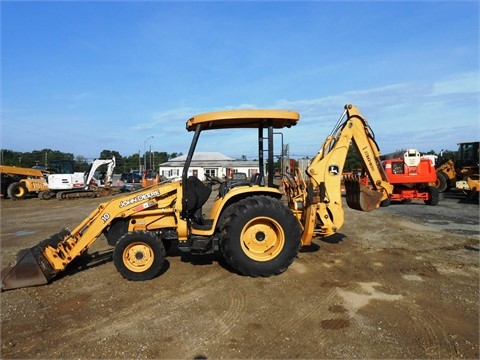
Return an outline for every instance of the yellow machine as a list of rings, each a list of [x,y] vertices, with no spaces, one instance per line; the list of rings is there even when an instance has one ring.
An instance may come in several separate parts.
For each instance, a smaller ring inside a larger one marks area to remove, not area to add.
[[[467,199],[471,200],[480,198],[479,197],[480,185],[480,176],[477,174],[473,175],[471,175],[466,177],[462,180],[456,182],[456,189],[458,189],[462,191],[467,197]]]
[[[19,200],[24,198],[30,194],[37,194],[48,189],[46,178],[49,172],[33,168],[27,168],[12,166],[0,165],[2,196],[7,196],[14,200]]]
[[[367,122],[355,106],[346,105],[344,113],[307,169],[307,180],[294,178],[285,189],[287,201],[282,200],[282,191],[274,182],[273,130],[295,126],[299,119],[298,112],[279,110],[239,110],[208,113],[192,117],[187,121],[186,128],[194,133],[182,174],[182,181],[157,184],[113,199],[100,205],[73,230],[65,229],[29,249],[19,251],[16,264],[2,270],[2,290],[45,284],[66,268],[71,261],[83,253],[103,235],[113,248],[113,262],[120,275],[129,280],[146,280],[157,276],[163,267],[167,248],[175,244],[181,251],[197,254],[219,252],[230,266],[238,273],[254,277],[281,274],[293,262],[301,247],[310,245],[314,236],[327,236],[337,233],[344,221],[341,192],[341,176],[349,145],[353,141],[362,157],[370,179],[370,188],[362,184],[359,178],[353,176],[347,179],[347,204],[354,209],[366,211],[373,210],[392,193],[392,187],[387,181],[379,160],[379,151]],[[208,176],[208,185],[188,173],[200,134],[204,131],[233,128],[252,128],[258,131],[258,142],[259,173],[249,180],[222,180]],[[203,215],[202,209],[211,194],[213,182],[220,185],[208,216]]]
[[[457,181],[465,181],[467,184],[467,177],[479,175],[479,151],[480,141],[475,141],[473,142],[464,142],[458,143],[458,149],[455,156],[455,161],[451,159],[436,167],[437,177],[436,186],[440,192],[444,192],[456,187]]]

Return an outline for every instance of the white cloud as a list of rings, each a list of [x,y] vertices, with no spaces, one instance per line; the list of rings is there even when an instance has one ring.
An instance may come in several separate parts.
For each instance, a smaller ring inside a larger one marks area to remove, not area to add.
[[[290,135],[286,135],[292,152],[303,156],[316,152],[332,129],[343,111],[343,106],[348,103],[356,105],[371,127],[383,153],[390,152],[406,148],[417,148],[422,151],[449,149],[455,151],[457,142],[480,138],[479,113],[479,99],[478,72],[458,74],[433,84],[423,83],[407,83],[393,84],[376,88],[351,91],[328,97],[295,101],[282,100],[277,102],[277,106],[300,111],[301,119]]]
[[[457,74],[454,76],[442,81],[439,81],[433,84],[432,95],[434,96],[452,94],[475,93],[479,94],[480,90],[480,76],[478,72],[468,72],[470,73]]]

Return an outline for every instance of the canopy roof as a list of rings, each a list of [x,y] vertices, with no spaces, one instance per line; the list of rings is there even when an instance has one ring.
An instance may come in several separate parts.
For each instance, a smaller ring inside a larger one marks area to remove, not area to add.
[[[186,124],[187,131],[191,131],[195,130],[198,124],[201,124],[201,130],[236,128],[259,128],[261,124],[267,127],[267,121],[271,119],[273,128],[281,128],[294,126],[298,122],[300,117],[298,112],[285,110],[268,110],[250,109],[248,110],[233,110],[213,112],[196,115],[188,120]]]

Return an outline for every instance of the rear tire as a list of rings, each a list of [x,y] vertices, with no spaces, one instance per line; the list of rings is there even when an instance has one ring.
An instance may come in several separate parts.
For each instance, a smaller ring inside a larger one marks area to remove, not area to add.
[[[20,200],[25,198],[28,192],[27,188],[26,187],[23,183],[17,182],[13,182],[15,183],[10,184],[7,189],[7,196],[14,200]]]
[[[438,204],[440,196],[440,193],[438,188],[433,186],[428,186],[427,188],[427,192],[428,192],[430,196],[429,200],[425,200],[424,203],[428,205],[434,206]]]
[[[149,232],[143,231],[125,233],[118,241],[113,252],[113,262],[118,272],[126,279],[133,281],[142,281],[151,279],[159,274],[164,263],[166,254],[164,246],[162,242]]]
[[[220,246],[221,252],[227,263],[239,274],[255,277],[261,276],[266,277],[283,273],[291,264],[297,255],[301,245],[301,231],[298,221],[288,208],[279,200],[264,196],[255,196],[241,200],[228,210],[228,215],[220,226],[222,236]]]
[[[443,172],[441,171],[437,173],[436,189],[437,188],[439,192],[444,192],[448,190],[449,188],[448,183],[449,185],[449,179],[447,175]]]

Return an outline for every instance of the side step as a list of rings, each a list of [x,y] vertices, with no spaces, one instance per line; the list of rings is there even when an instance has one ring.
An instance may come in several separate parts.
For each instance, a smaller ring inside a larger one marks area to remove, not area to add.
[[[212,253],[218,250],[218,240],[213,237],[198,237],[192,236],[186,241],[179,241],[178,249],[183,252],[195,254],[205,254]]]

